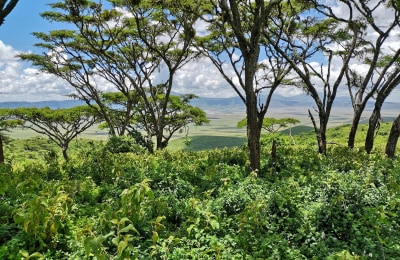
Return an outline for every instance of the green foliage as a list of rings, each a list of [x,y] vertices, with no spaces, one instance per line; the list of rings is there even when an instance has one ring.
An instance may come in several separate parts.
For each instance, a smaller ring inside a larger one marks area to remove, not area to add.
[[[134,227],[136,226],[140,227],[140,230],[144,230],[147,223],[143,220],[148,220],[147,216],[146,205],[152,200],[154,200],[154,196],[148,184],[150,180],[146,179],[140,182],[121,192],[121,208],[114,213],[115,217],[122,216],[121,218],[114,218],[110,220],[111,227],[111,231],[104,235],[103,234],[97,235],[93,233],[86,237],[84,244],[86,258],[87,257],[95,255],[98,258],[106,258],[109,256],[110,252],[107,245],[111,245],[113,249],[117,251],[113,254],[119,259],[132,257],[136,258],[139,254],[139,250],[134,245],[142,234]],[[156,232],[160,225],[162,218],[158,218],[154,221],[150,223],[157,228],[152,231]],[[156,236],[153,232],[153,237]]]
[[[399,159],[388,160],[377,152],[369,155],[356,149],[350,150],[337,144],[329,148],[326,156],[319,155],[315,146],[310,146],[306,138],[302,137],[295,145],[281,145],[277,150],[276,167],[270,168],[269,145],[262,148],[262,169],[258,175],[247,172],[247,151],[242,148],[227,148],[193,152],[168,150],[151,153],[124,152],[110,153],[109,144],[80,140],[71,151],[71,160],[67,162],[60,160],[52,152],[36,155],[36,160],[20,160],[12,165],[2,165],[0,179],[0,257],[11,259],[41,257],[51,259],[83,259],[87,258],[108,259],[258,259],[397,259],[400,248],[397,240],[400,235],[400,191]],[[29,141],[29,147],[36,147],[35,142],[42,143],[43,139],[33,139]],[[342,128],[338,128],[331,136],[340,137]]]
[[[49,189],[54,189],[48,191],[42,190],[39,195],[32,198],[15,207],[13,217],[16,224],[25,232],[29,246],[37,249],[38,250],[53,250],[60,248],[67,249],[66,239],[70,234],[69,222],[71,215],[71,208],[73,201],[63,189],[62,185],[56,185],[49,185]]]
[[[119,92],[110,92],[102,94],[102,98],[107,107],[108,111],[112,116],[112,122],[105,122],[99,126],[101,129],[113,127],[119,129],[119,134],[127,133],[135,139],[137,143],[148,149],[148,151],[153,152],[153,145],[152,138],[162,136],[161,143],[156,144],[158,148],[165,148],[173,134],[178,131],[182,132],[186,131],[186,137],[188,134],[189,124],[200,125],[209,122],[204,111],[197,107],[190,106],[190,101],[197,97],[191,94],[182,95],[178,96],[174,95],[165,95],[166,89],[165,85],[161,84],[149,90],[149,96],[141,97],[137,92],[131,91],[127,96]],[[128,112],[131,113],[128,120],[124,117]],[[161,120],[163,125],[158,125]]]
[[[352,254],[348,251],[347,250],[343,250],[343,251],[335,253],[331,255],[326,258],[328,260],[346,260],[344,259],[351,260],[355,260],[359,259],[359,257]]]
[[[218,148],[222,149],[225,148],[229,148],[242,147],[246,142],[246,137],[216,136],[195,135],[189,138],[191,139],[183,138],[177,140],[173,140],[170,144],[171,150],[181,149],[189,151],[197,151],[208,150]]]
[[[111,136],[107,143],[106,144],[104,150],[113,153],[127,153],[129,152],[141,154],[145,152],[142,146],[138,145],[136,140],[132,137],[128,136]]]
[[[309,0],[293,3],[262,2],[231,1],[229,6],[220,2],[219,8],[201,1],[133,1],[111,0],[110,5],[129,11],[132,16],[123,20],[124,14],[96,1],[62,1],[49,5],[54,9],[41,15],[47,20],[71,25],[77,28],[33,34],[44,42],[36,45],[45,49],[44,55],[22,54],[21,58],[32,62],[43,70],[68,81],[87,102],[95,102],[113,137],[106,144],[78,141],[69,161],[66,153],[69,143],[96,117],[87,106],[65,110],[35,109],[0,110],[0,132],[30,121],[26,126],[45,134],[63,150],[66,161],[60,161],[48,140],[32,139],[24,141],[22,149],[13,143],[7,144],[11,165],[0,164],[0,258],[19,259],[41,258],[50,259],[335,259],[399,259],[400,215],[400,159],[385,160],[379,144],[370,155],[357,149],[349,150],[342,145],[344,127],[327,132],[331,144],[324,157],[317,153],[312,134],[306,133],[296,136],[297,142],[277,133],[279,129],[299,122],[291,118],[265,118],[261,126],[270,133],[262,139],[261,168],[249,174],[247,153],[243,147],[225,148],[194,152],[166,150],[153,152],[151,139],[156,136],[158,149],[164,148],[174,133],[191,124],[209,123],[204,111],[189,105],[194,95],[171,96],[174,73],[197,54],[191,46],[196,34],[194,26],[198,18],[213,18],[212,32],[198,42],[222,73],[228,56],[238,76],[266,66],[258,66],[254,50],[267,42],[277,41],[275,46],[265,46],[270,59],[279,61],[271,72],[277,76],[271,89],[280,84],[297,84],[295,80],[284,78],[293,66],[299,73],[298,59],[305,61],[321,51],[345,57],[350,51],[332,52],[325,47],[334,41],[348,41],[352,36],[335,19],[305,14],[313,5]],[[320,101],[309,76],[319,73],[311,68],[313,73],[300,74],[317,104],[321,117],[335,95],[335,87]],[[102,94],[92,83],[93,76],[108,80],[119,92]],[[274,18],[274,26],[279,27],[282,21],[282,31],[277,33],[265,32],[262,26],[270,16]],[[226,78],[239,94],[240,86],[248,94],[260,93],[264,86],[253,93],[252,84],[236,86],[227,73]],[[169,77],[163,82],[153,82],[153,72],[168,69]],[[246,100],[248,111],[259,111],[266,107]],[[388,55],[375,60],[379,68],[392,63]],[[382,128],[376,138],[380,143],[388,132]],[[272,36],[286,34],[285,41]],[[248,124],[245,119],[238,123],[239,128]],[[291,60],[290,54],[294,57],[289,67],[283,60]],[[302,44],[295,44],[292,39],[301,39]],[[256,124],[249,128],[250,137]],[[148,135],[145,140],[139,130]],[[113,26],[116,21],[124,26]],[[278,147],[279,143],[292,144]],[[367,21],[373,23],[372,15]]]
[[[0,178],[0,195],[4,194],[8,189],[8,185],[10,184],[12,169],[10,165],[2,164],[0,164],[0,172],[2,176],[2,178]]]

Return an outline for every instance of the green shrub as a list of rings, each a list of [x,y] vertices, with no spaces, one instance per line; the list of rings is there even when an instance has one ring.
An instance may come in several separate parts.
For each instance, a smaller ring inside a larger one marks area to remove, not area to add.
[[[54,185],[49,185],[48,190],[43,190],[35,197],[22,203],[15,208],[13,217],[16,224],[24,231],[26,235],[24,239],[31,249],[34,252],[48,249],[53,251],[57,251],[57,249],[68,250],[67,240],[70,234],[70,229],[71,207],[73,202],[68,193],[62,190],[62,185],[56,184]]]
[[[142,154],[145,153],[145,150],[141,145],[137,144],[136,140],[133,137],[129,136],[111,136],[104,148],[104,150],[109,152],[112,153],[127,153],[129,152]]]

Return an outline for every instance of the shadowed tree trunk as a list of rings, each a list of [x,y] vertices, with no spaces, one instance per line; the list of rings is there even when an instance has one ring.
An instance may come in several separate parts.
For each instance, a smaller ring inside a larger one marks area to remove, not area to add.
[[[328,115],[327,117],[325,113],[319,113],[320,124],[320,128],[319,129],[314,118],[310,110],[308,110],[309,116],[312,122],[316,136],[318,144],[318,152],[321,154],[326,155],[326,147],[327,145],[326,136],[327,122],[329,117]]]
[[[0,163],[4,163],[5,160],[3,146],[3,137],[0,133]]]
[[[379,104],[376,104],[373,112],[369,120],[369,125],[365,141],[365,149],[368,154],[370,154],[372,150],[374,143],[375,133],[378,128],[379,130],[379,120],[381,119],[381,115],[380,110],[381,105],[380,104],[378,109],[377,105]]]
[[[390,94],[395,87],[399,84],[400,80],[400,76],[398,73],[396,77],[388,77],[390,78],[394,78],[391,84],[386,85],[378,92],[373,112],[369,120],[369,126],[365,142],[365,149],[368,154],[370,153],[373,147],[374,143],[374,139],[376,130],[379,126],[379,121],[381,118],[381,111],[383,104],[386,99]]]
[[[61,145],[62,147],[62,152],[63,158],[66,159],[64,160],[68,162],[69,160],[68,151],[67,153],[68,149],[68,143],[65,143]]]
[[[252,171],[256,171],[260,169],[261,151],[260,142],[262,119],[259,118],[259,114],[257,108],[257,104],[256,95],[255,95],[252,87],[248,87],[246,90],[246,99],[247,121],[248,122],[247,129],[248,144],[249,150],[250,168]],[[253,76],[249,76],[248,82],[247,86],[251,85]],[[264,114],[261,116],[264,117]]]
[[[400,113],[399,115],[393,123],[389,136],[386,147],[386,155],[390,158],[394,158],[396,147],[400,133]]]
[[[361,103],[363,104],[359,104],[355,105],[351,129],[350,130],[348,140],[348,147],[350,148],[354,148],[355,140],[356,135],[360,120],[361,120],[361,116],[363,111],[364,111],[365,103]]]

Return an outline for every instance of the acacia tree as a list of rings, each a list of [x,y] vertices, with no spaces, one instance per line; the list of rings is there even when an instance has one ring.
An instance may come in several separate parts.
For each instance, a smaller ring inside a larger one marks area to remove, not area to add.
[[[194,25],[200,18],[202,13],[203,1],[198,1],[194,2],[184,0],[150,1],[141,1],[140,4],[129,4],[123,1],[115,1],[118,5],[123,7],[130,11],[132,18],[126,20],[127,23],[134,26],[137,33],[135,41],[142,45],[140,52],[145,52],[150,54],[151,63],[158,58],[159,65],[154,69],[160,69],[165,71],[167,75],[165,81],[155,82],[150,79],[151,74],[147,73],[144,77],[147,84],[143,87],[135,90],[141,95],[142,102],[145,106],[141,112],[146,111],[146,117],[151,117],[149,122],[156,123],[150,127],[153,129],[152,134],[155,136],[157,149],[163,149],[168,141],[164,132],[172,124],[168,119],[171,93],[176,72],[197,55],[192,49],[195,33]],[[164,98],[159,98],[160,93]]]
[[[94,1],[78,1],[66,0],[51,5],[54,11],[46,12],[41,15],[50,21],[67,23],[72,26],[74,30],[59,30],[48,33],[35,33],[35,35],[45,43],[37,44],[47,50],[46,54],[20,55],[24,59],[30,60],[45,71],[56,75],[67,81],[76,91],[74,96],[86,101],[89,105],[95,103],[110,129],[112,135],[124,135],[128,125],[114,125],[113,115],[102,101],[102,91],[101,87],[108,84],[125,96],[127,104],[124,121],[128,123],[134,111],[135,101],[138,97],[131,94],[138,95],[143,101],[147,110],[151,112],[152,122],[155,122],[157,148],[162,149],[163,132],[169,99],[176,71],[195,56],[190,47],[195,34],[193,26],[198,17],[196,10],[198,3],[189,3],[185,1],[139,1],[107,1],[107,6]],[[164,85],[165,97],[160,114],[153,113],[151,99],[155,89],[160,84]],[[159,77],[159,71],[166,72],[166,77]],[[187,13],[188,8],[193,11]]]
[[[123,128],[119,133],[113,126],[113,120],[106,107],[101,100],[102,85],[108,83],[129,97],[130,86],[124,82],[122,75],[117,71],[113,70],[113,66],[103,60],[98,58],[96,53],[111,48],[116,40],[117,36],[123,29],[109,24],[119,22],[119,15],[116,11],[112,12],[102,10],[102,4],[88,1],[64,1],[51,4],[52,11],[45,12],[40,15],[51,22],[63,22],[69,25],[71,29],[54,30],[49,33],[37,32],[32,33],[42,42],[35,45],[44,49],[44,52],[40,54],[20,54],[22,59],[31,61],[43,71],[55,75],[69,83],[73,87],[74,93],[70,96],[83,100],[90,106],[96,108],[110,127],[110,135],[123,134]],[[109,79],[105,82],[101,82],[102,77]]]
[[[339,1],[347,4],[349,11],[358,15],[355,18],[361,26],[359,26],[362,36],[362,44],[356,50],[351,64],[346,72],[346,77],[353,108],[354,112],[352,124],[348,140],[348,147],[353,148],[354,146],[356,133],[361,116],[368,102],[373,98],[375,99],[374,109],[369,120],[369,126],[365,143],[365,149],[369,153],[373,147],[374,135],[375,131],[380,119],[382,105],[393,89],[399,85],[400,81],[400,48],[393,46],[393,42],[397,43],[398,39],[394,32],[400,29],[400,7],[398,1]],[[381,16],[384,11],[385,17]]]
[[[315,103],[315,111],[318,115],[319,122],[315,121],[314,114],[309,110],[308,112],[314,127],[318,144],[319,153],[326,154],[326,132],[333,104],[351,59],[358,44],[359,37],[359,28],[353,20],[353,14],[350,12],[347,17],[338,19],[334,14],[333,9],[329,6],[323,5],[319,3],[321,1],[309,1],[303,2],[290,1],[280,3],[278,10],[279,13],[273,21],[275,26],[268,27],[265,35],[275,48],[293,68],[302,81],[300,86],[307,94],[311,96]],[[334,63],[338,64],[339,60],[334,58],[340,56],[341,63],[338,71],[334,71]],[[318,62],[318,55],[324,57],[322,62],[320,57]],[[308,15],[306,14],[313,11],[314,15]]]
[[[70,143],[73,139],[97,122],[97,115],[91,107],[85,106],[78,106],[73,108],[63,109],[59,109],[53,110],[49,108],[25,108],[7,109],[3,111],[3,114],[7,114],[13,118],[22,121],[24,126],[40,134],[46,135],[51,140],[62,149],[62,153],[65,160],[68,161],[69,159],[67,151]]]
[[[190,106],[190,101],[197,97],[191,94],[177,96],[175,95],[170,95],[166,113],[164,119],[163,139],[162,140],[163,148],[166,147],[173,134],[185,128],[187,129],[188,125],[192,123],[196,125],[201,125],[209,122],[204,111],[197,107]],[[150,112],[142,99],[137,100],[136,105],[136,112],[132,115],[128,124],[127,130],[131,136],[132,135],[140,139],[138,141],[148,148],[149,151],[152,152],[152,139],[157,136],[157,122],[153,122],[152,114],[161,114],[163,110],[163,106],[165,102],[165,93],[161,88],[157,93],[147,100],[152,104]],[[115,92],[113,93],[104,93],[103,97],[109,109],[114,111],[115,117],[116,119],[120,118],[121,120],[121,124],[127,124],[122,119],[125,117],[117,115],[126,113],[126,98],[120,92]],[[143,139],[139,131],[144,131],[146,134]],[[163,88],[164,84],[157,87]],[[102,127],[109,128],[106,124]],[[118,123],[115,124],[117,127]]]
[[[173,134],[184,129],[188,132],[188,125],[190,124],[201,125],[209,122],[204,111],[197,107],[190,105],[191,100],[198,97],[192,94],[178,96],[174,95],[170,95],[168,105],[165,112],[162,144],[162,148],[166,147]],[[133,117],[133,120],[136,125],[147,133],[147,139],[151,139],[153,137],[157,137],[157,130],[154,126],[158,125],[152,122],[152,117],[148,115],[155,113],[162,113],[164,104],[166,97],[162,90],[159,95],[152,97],[155,99],[149,100],[154,104],[151,111],[144,109],[139,110],[140,112]]]
[[[277,134],[280,129],[284,128],[289,127],[296,124],[301,122],[297,119],[293,118],[279,118],[281,119],[272,118],[268,117],[263,119],[262,128],[271,134]],[[245,118],[243,119],[237,123],[237,128],[241,128],[247,125],[247,119]]]
[[[400,135],[400,114],[394,121],[389,135],[385,151],[386,155],[390,158],[394,158],[395,153],[398,140],[398,139]]]
[[[14,8],[18,2],[18,0],[8,0],[10,1],[4,0],[0,0],[0,26],[4,23],[5,19],[5,18]]]
[[[275,16],[274,9],[279,1],[265,1],[261,0],[253,1],[219,0],[214,1],[213,11],[209,20],[208,34],[199,38],[197,46],[201,53],[208,57],[227,82],[241,99],[246,107],[247,134],[250,166],[250,170],[260,171],[260,137],[263,120],[267,112],[273,94],[279,85],[289,84],[291,80],[286,78],[293,66],[284,60],[282,55],[273,48],[265,37],[264,33],[265,27],[270,26],[271,16]]]

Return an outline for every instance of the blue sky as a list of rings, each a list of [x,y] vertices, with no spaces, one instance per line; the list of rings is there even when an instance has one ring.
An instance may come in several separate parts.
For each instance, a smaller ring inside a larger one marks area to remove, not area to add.
[[[28,51],[34,49],[33,45],[37,42],[35,38],[32,34],[32,32],[36,32],[47,31],[51,29],[51,24],[40,17],[40,13],[51,9],[46,4],[54,2],[55,1],[35,0],[19,0],[18,4],[6,18],[5,23],[0,28],[0,40],[7,45],[11,45],[15,50]]]
[[[73,91],[65,83],[53,76],[44,74],[27,62],[23,62],[15,56],[22,52],[26,53],[31,52],[38,53],[42,51],[33,45],[39,41],[31,34],[34,32],[47,32],[55,28],[55,25],[41,18],[40,13],[50,10],[48,4],[56,2],[56,0],[19,0],[16,6],[9,15],[5,18],[5,22],[0,27],[0,102],[9,101],[29,101],[52,100],[60,100],[67,99],[65,96]]]

